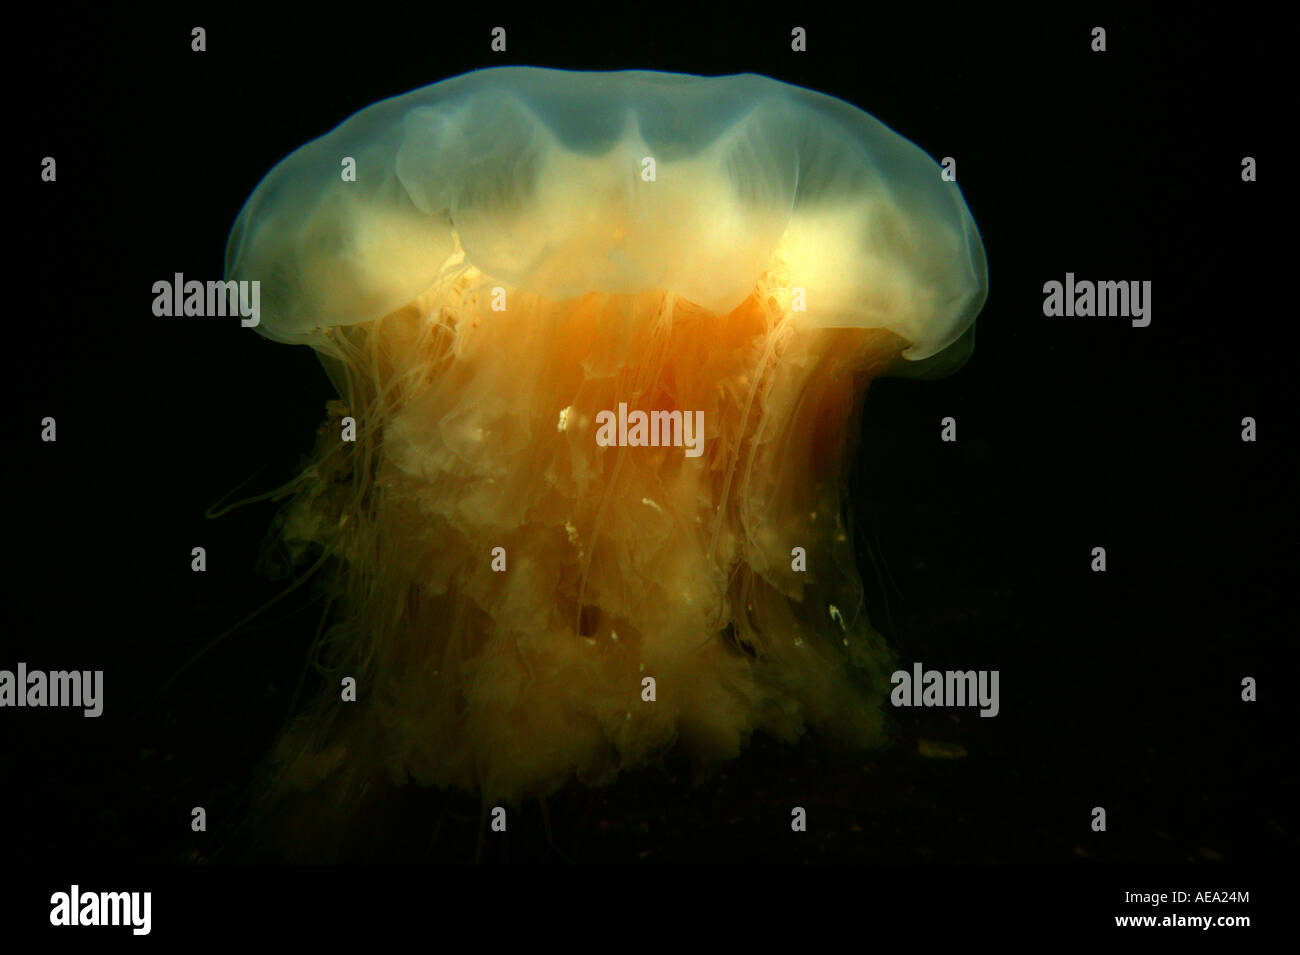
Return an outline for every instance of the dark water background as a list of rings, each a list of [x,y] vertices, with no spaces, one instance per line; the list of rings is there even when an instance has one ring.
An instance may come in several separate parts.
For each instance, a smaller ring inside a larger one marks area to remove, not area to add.
[[[599,791],[567,790],[547,803],[523,806],[486,861],[1203,862],[1280,860],[1294,847],[1290,643],[1295,640],[1296,459],[1293,271],[1281,204],[1290,184],[1275,130],[1282,123],[1269,29],[1204,20],[1108,19],[1109,52],[1089,52],[1087,18],[989,22],[937,14],[878,21],[857,12],[812,18],[793,11],[810,36],[810,53],[790,54],[785,22],[506,18],[511,52],[497,61],[487,53],[488,20],[349,18],[292,27],[187,14],[74,28],[51,16],[21,38],[45,73],[14,101],[20,207],[9,283],[6,586],[0,667],[105,669],[105,716],[17,709],[0,715],[10,853],[89,862],[181,862],[260,857],[257,844],[218,853],[254,768],[288,713],[320,605],[289,598],[210,653],[161,693],[162,683],[198,649],[277,591],[250,572],[274,506],[251,507],[210,523],[203,511],[250,476],[249,494],[285,481],[309,447],[331,389],[310,351],[271,344],[230,322],[154,319],[150,285],[177,272],[204,280],[220,274],[225,236],[246,195],[275,161],[369,103],[476,67],[509,64],[708,73],[759,72],[848,99],[937,156],[951,155],[987,249],[991,285],[971,363],[945,382],[879,381],[869,390],[853,490],[870,614],[907,663],[1001,671],[1001,715],[981,720],[975,710],[899,710],[892,748],[852,757],[757,739],[744,756],[705,781],[674,757]],[[477,856],[481,807],[475,799],[414,791],[396,795],[354,831],[345,858],[470,861]],[[1153,324],[1142,330],[1116,319],[1044,319],[1041,285],[1070,271],[1080,278],[1153,281]],[[963,746],[964,758],[925,759],[920,739]],[[57,187],[34,181],[39,156],[58,157]],[[208,54],[191,54],[187,38],[195,22],[208,28]],[[36,421],[58,417],[58,445],[40,445]],[[808,808],[808,836],[789,832],[789,806]],[[960,443],[939,444],[937,421],[957,417]],[[1241,156],[1258,157],[1261,182],[1240,183]],[[189,831],[191,806],[207,807],[211,832]],[[1259,703],[1239,702],[1244,675],[1259,679]],[[1243,415],[1259,419],[1258,443],[1238,440]],[[206,545],[210,570],[191,574],[188,553]],[[1109,572],[1089,572],[1089,551],[1106,546]],[[1105,805],[1110,831],[1091,833],[1089,811]]]

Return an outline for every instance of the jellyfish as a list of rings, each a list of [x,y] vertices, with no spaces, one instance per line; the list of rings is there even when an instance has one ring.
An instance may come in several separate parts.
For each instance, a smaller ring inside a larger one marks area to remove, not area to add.
[[[336,389],[308,464],[284,488],[273,535],[283,553],[316,569],[329,600],[329,619],[313,655],[324,689],[283,731],[274,758],[282,788],[307,793],[329,785],[337,802],[377,779],[475,793],[490,804],[546,795],[572,783],[598,785],[678,749],[704,765],[734,758],[756,732],[792,742],[811,730],[853,747],[882,740],[893,655],[866,615],[845,488],[866,386],[877,376],[948,373],[968,356],[987,285],[983,244],[957,184],[920,148],[850,103],[764,77],[502,68],[476,71],[371,105],[277,164],[246,201],[228,240],[226,279],[261,283],[260,335],[314,349]]]

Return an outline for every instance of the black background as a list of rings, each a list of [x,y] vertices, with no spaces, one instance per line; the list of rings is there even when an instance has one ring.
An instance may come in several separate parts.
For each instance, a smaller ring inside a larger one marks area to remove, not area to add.
[[[509,836],[481,845],[478,801],[415,791],[394,798],[348,838],[347,860],[968,863],[1270,863],[1294,853],[1290,642],[1296,637],[1295,370],[1292,240],[1281,218],[1288,173],[1274,127],[1289,125],[1270,24],[1138,15],[988,19],[921,8],[889,18],[865,9],[778,17],[697,10],[684,19],[634,5],[621,14],[354,10],[300,21],[199,12],[130,20],[45,13],[11,38],[30,65],[27,82],[9,87],[15,140],[7,154],[21,209],[10,236],[6,449],[9,508],[3,667],[104,669],[105,715],[92,721],[69,709],[0,711],[11,857],[106,865],[260,859],[232,830],[254,770],[289,710],[320,608],[305,591],[286,599],[167,682],[193,655],[281,587],[251,572],[275,505],[252,506],[211,522],[203,511],[248,478],[248,495],[286,481],[310,446],[331,388],[310,350],[274,344],[229,320],[157,319],[150,312],[154,280],[219,277],[226,235],[244,199],[274,162],[370,103],[475,68],[498,65],[764,74],[848,99],[936,156],[950,156],[988,252],[990,290],[971,363],[944,382],[877,381],[868,394],[854,490],[871,615],[907,663],[1001,670],[1001,712],[897,711],[894,747],[854,757],[761,741],[716,777],[694,782],[673,758],[596,793],[571,789],[549,800],[550,840],[536,803],[518,809]],[[1042,317],[1042,284],[1070,271],[1080,278],[1152,281],[1153,323]],[[919,738],[964,745],[964,759],[923,759]],[[789,832],[789,806],[808,808],[810,832]],[[959,443],[937,441],[939,418],[957,417]],[[489,29],[507,27],[509,53],[489,53]],[[190,832],[192,806],[207,807],[211,833]],[[789,29],[808,27],[808,53],[789,52]],[[58,183],[39,182],[39,160],[57,157]],[[58,443],[40,443],[39,420],[57,417]],[[1089,51],[1092,26],[1108,27],[1108,52]],[[189,571],[193,546],[208,548],[208,573]],[[206,27],[208,53],[190,52],[191,26]],[[1259,680],[1259,703],[1240,702],[1240,680]],[[1258,158],[1260,182],[1240,181],[1244,155]],[[1244,415],[1259,420],[1258,443],[1239,440]],[[1092,547],[1107,548],[1109,571],[1089,571]],[[1092,806],[1107,808],[1108,832],[1090,831]]]

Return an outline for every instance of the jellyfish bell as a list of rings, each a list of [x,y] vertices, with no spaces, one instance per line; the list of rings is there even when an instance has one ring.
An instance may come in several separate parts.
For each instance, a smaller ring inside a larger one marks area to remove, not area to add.
[[[358,790],[373,777],[464,789],[496,802],[546,794],[573,780],[599,784],[678,745],[704,761],[734,757],[756,730],[792,741],[811,726],[855,746],[880,739],[893,659],[865,616],[843,486],[864,388],[877,375],[945,373],[968,351],[987,287],[982,243],[959,189],[921,149],[849,103],[763,77],[501,68],[469,73],[371,106],[277,164],[248,199],[229,237],[226,278],[261,282],[261,335],[314,348],[340,392],[278,526],[284,545],[329,560],[332,616],[319,653],[327,674],[322,697],[285,732],[277,756],[284,788]],[[340,680],[355,679],[356,702],[340,701]]]
[[[986,285],[980,238],[955,182],[935,181],[939,168],[923,151],[862,111],[840,100],[756,75],[705,77],[645,72],[593,73],[510,67],[476,71],[372,105],[278,164],[251,195],[235,224],[227,250],[227,274],[261,276],[267,322],[259,331],[275,340],[319,345],[327,329],[371,322],[409,304],[462,262],[510,287],[565,300],[591,293],[669,292],[723,315],[752,292],[777,253],[814,294],[803,318],[811,326],[889,328],[909,343],[904,357],[914,362],[942,351],[974,322]],[[355,164],[355,182],[339,174],[344,159]]]

